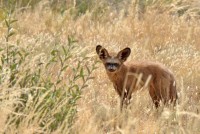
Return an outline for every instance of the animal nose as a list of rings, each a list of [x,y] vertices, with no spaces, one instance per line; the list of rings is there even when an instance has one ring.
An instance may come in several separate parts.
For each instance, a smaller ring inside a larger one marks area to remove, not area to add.
[[[113,72],[117,69],[113,66],[111,66],[107,69],[111,72]]]
[[[109,65],[108,63],[106,67],[109,72],[113,72],[116,71],[117,68],[114,64],[110,63]]]
[[[110,73],[111,72],[114,72],[116,70],[112,68],[109,68]]]

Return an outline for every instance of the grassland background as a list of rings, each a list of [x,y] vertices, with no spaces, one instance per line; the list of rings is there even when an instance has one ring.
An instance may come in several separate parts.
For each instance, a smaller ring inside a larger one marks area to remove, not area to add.
[[[200,133],[200,49],[200,2],[197,0],[151,0],[147,1],[123,0],[82,0],[51,1],[45,0],[30,1],[22,0],[9,2],[1,0],[0,19],[0,54],[1,59],[0,94],[0,133],[62,133],[132,133],[189,133],[196,134]],[[177,107],[173,110],[161,107],[158,111],[154,108],[147,90],[141,91],[134,94],[130,108],[122,113],[119,112],[119,99],[106,75],[103,65],[98,62],[98,58],[95,52],[95,48],[97,44],[101,44],[111,51],[116,52],[125,47],[129,47],[133,50],[128,61],[141,60],[149,60],[162,63],[173,71],[177,81],[177,87],[179,98]],[[6,23],[9,19],[18,21],[12,23],[9,29]],[[62,63],[62,58],[66,58],[66,62]],[[5,58],[10,56],[10,62]],[[70,51],[65,52],[63,47]]]

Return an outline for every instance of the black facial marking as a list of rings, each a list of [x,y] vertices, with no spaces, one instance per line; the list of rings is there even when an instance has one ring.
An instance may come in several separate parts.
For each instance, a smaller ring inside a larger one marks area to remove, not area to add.
[[[106,63],[106,66],[113,66],[118,67],[120,65],[117,63]]]
[[[105,66],[109,72],[113,72],[117,70],[118,69],[120,65],[117,63],[106,63]]]

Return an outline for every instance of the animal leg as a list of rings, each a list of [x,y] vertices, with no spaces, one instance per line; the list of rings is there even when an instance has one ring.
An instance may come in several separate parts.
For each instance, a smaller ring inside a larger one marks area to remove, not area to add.
[[[160,104],[160,100],[159,96],[157,96],[155,89],[153,86],[150,86],[149,93],[156,108],[157,108],[160,106],[159,102]]]
[[[124,93],[124,96],[120,103],[120,106],[121,112],[124,107],[127,108],[127,107],[130,103],[131,96],[128,97],[128,93],[126,93],[128,92]]]

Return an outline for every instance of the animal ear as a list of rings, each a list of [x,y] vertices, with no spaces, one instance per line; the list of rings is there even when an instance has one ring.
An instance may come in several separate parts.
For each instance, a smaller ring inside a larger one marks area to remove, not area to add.
[[[99,45],[97,46],[96,47],[96,51],[99,56],[100,59],[102,60],[108,57],[109,55],[106,49],[104,48],[100,45]]]
[[[122,50],[118,53],[117,57],[124,62],[125,61],[126,61],[129,56],[131,52],[131,49],[127,47],[128,48],[126,48]]]

